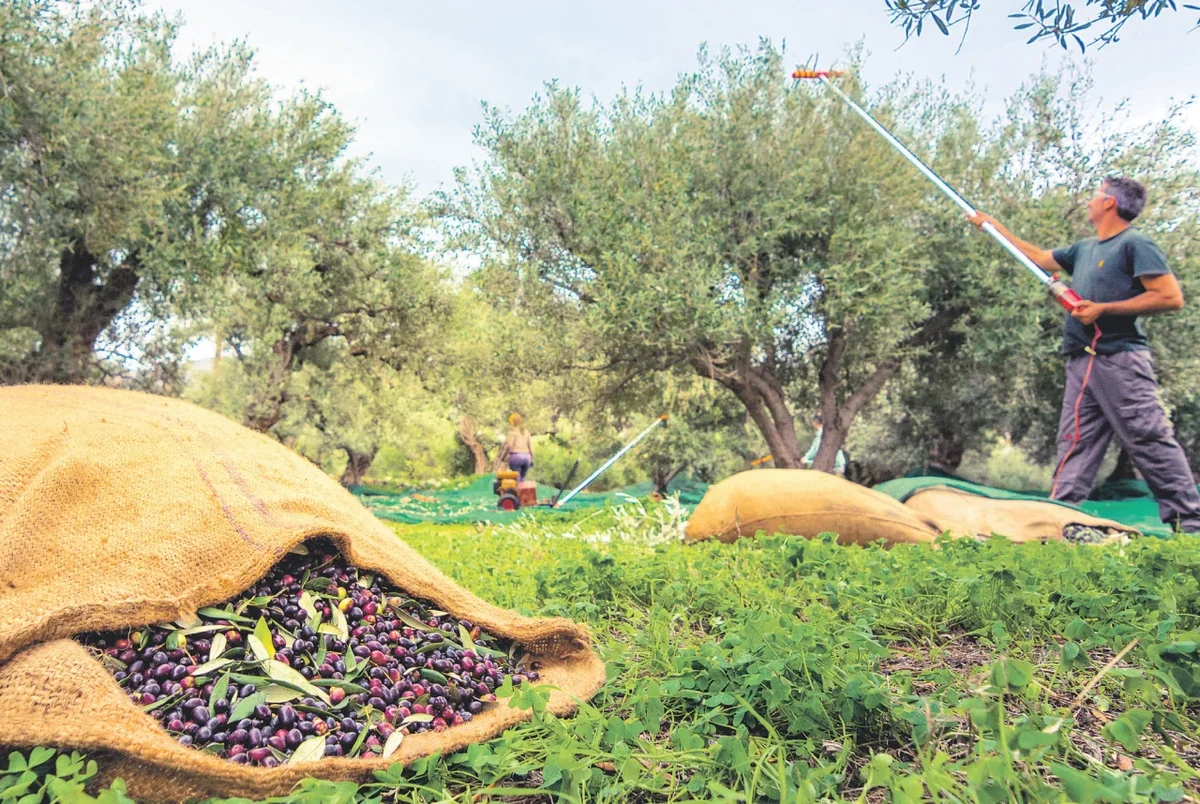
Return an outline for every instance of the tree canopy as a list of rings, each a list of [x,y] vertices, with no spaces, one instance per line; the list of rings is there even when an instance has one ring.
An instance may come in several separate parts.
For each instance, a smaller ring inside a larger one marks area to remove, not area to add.
[[[837,101],[813,87],[786,83],[780,52],[765,44],[757,50],[701,58],[701,68],[662,97],[634,91],[589,109],[577,93],[553,85],[529,108],[514,117],[491,111],[478,136],[490,157],[447,203],[449,220],[483,252],[505,255],[485,267],[496,288],[508,288],[509,303],[564,319],[582,353],[618,387],[651,373],[687,369],[724,387],[740,401],[779,466],[799,466],[801,454],[794,419],[795,404],[824,412],[826,427],[817,466],[829,469],[855,418],[905,364],[932,353],[954,332],[1000,319],[1036,324],[1051,311],[1027,303],[1038,290],[997,269],[995,254],[965,229],[960,215],[911,172],[897,154]],[[1036,127],[1016,121],[988,130],[968,100],[900,82],[863,99],[957,183],[979,198],[1002,197],[1019,188],[1005,178],[1019,149]],[[864,96],[851,77],[848,89]]]
[[[1051,451],[1061,385],[1060,313],[998,247],[970,230],[959,213],[856,116],[818,84],[789,82],[783,52],[769,44],[700,56],[698,66],[664,94],[632,89],[604,102],[553,83],[526,108],[512,113],[488,107],[476,134],[486,156],[444,193],[418,200],[347,156],[354,128],[319,94],[279,95],[254,76],[254,55],[241,44],[179,55],[174,23],[121,1],[13,0],[0,13],[0,382],[91,382],[183,395],[289,444],[354,486],[374,471],[408,479],[492,470],[510,412],[523,413],[535,437],[537,478],[560,483],[578,459],[580,478],[663,412],[672,420],[608,479],[614,484],[650,479],[661,489],[680,472],[716,481],[769,452],[778,466],[798,466],[818,410],[825,422],[817,468],[832,469],[838,448],[847,448],[859,479],[884,480],[926,460],[948,466],[965,452],[1012,440],[1044,459]],[[1029,240],[1053,246],[1087,235],[1083,203],[1105,174],[1127,172],[1149,185],[1152,200],[1139,225],[1159,241],[1186,289],[1200,273],[1196,142],[1177,109],[1154,125],[1132,125],[1117,109],[1092,106],[1084,74],[1034,75],[997,120],[984,119],[977,98],[900,77],[879,88],[863,85],[854,53],[842,86],[970,199]],[[1200,461],[1199,313],[1195,304],[1149,324],[1166,397],[1192,462]],[[210,368],[187,364],[198,341],[216,349]],[[450,248],[468,251],[470,268],[450,268]],[[936,2],[894,9],[933,14]]]

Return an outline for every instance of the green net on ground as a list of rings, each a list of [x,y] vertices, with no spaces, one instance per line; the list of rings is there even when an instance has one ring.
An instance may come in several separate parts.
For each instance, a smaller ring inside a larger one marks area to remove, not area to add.
[[[494,475],[481,475],[459,489],[400,492],[361,486],[350,490],[380,519],[410,524],[425,523],[511,522],[527,513],[536,513],[540,516],[617,504],[649,495],[653,490],[652,483],[645,482],[606,492],[581,492],[557,510],[541,505],[516,511],[502,511],[497,508],[497,497],[493,492]],[[677,494],[682,505],[694,508],[708,488],[706,484],[680,477],[669,482],[668,493]],[[553,486],[539,486],[539,501],[548,501],[559,493]]]
[[[648,496],[653,489],[649,481],[606,492],[582,492],[559,509],[541,505],[516,511],[502,511],[497,508],[497,498],[492,489],[494,475],[481,475],[469,480],[461,487],[449,489],[396,491],[363,486],[351,490],[378,518],[409,524],[430,523],[441,524],[478,522],[508,523],[528,514],[544,517],[553,517],[584,509],[614,505]],[[1120,481],[1097,488],[1089,501],[1077,506],[1055,503],[1099,517],[1114,520],[1138,529],[1148,535],[1168,537],[1173,531],[1159,520],[1157,503],[1143,481]],[[880,484],[875,489],[902,502],[922,489],[938,486],[950,487],[993,499],[1029,500],[1051,502],[1044,493],[1018,492],[979,484],[948,476],[917,476],[897,479]],[[681,477],[672,481],[667,489],[689,508],[696,506],[709,487],[704,483]],[[548,501],[559,491],[551,486],[540,486],[539,501]]]
[[[1170,536],[1173,530],[1160,521],[1157,503],[1144,481],[1121,481],[1099,487],[1093,493],[1091,499],[1077,506],[1049,500],[1045,494],[1010,491],[946,477],[906,477],[879,484],[875,489],[903,502],[922,489],[939,486],[957,489],[993,499],[1027,500],[1048,502],[1079,510],[1093,516],[1109,519],[1136,528],[1145,534],[1163,537]]]

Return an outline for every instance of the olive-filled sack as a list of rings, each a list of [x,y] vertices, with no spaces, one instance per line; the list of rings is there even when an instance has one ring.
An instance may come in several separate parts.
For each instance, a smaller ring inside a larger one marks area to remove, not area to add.
[[[324,536],[351,565],[383,575],[393,587],[520,646],[541,668],[539,683],[550,686],[549,711],[567,715],[603,685],[605,667],[593,650],[587,628],[562,618],[529,618],[487,603],[453,582],[390,531],[320,469],[282,445],[210,411],[175,399],[126,391],[72,386],[15,386],[0,389],[0,601],[0,742],[19,749],[42,745],[93,752],[101,762],[100,783],[121,776],[138,799],[170,801],[217,796],[261,797],[284,794],[305,776],[365,781],[373,771],[435,752],[449,752],[492,737],[529,716],[527,712],[502,704],[459,726],[408,736],[391,757],[318,759],[270,768],[239,765],[180,744],[136,704],[74,635],[193,619],[197,611],[237,597],[298,545]]]

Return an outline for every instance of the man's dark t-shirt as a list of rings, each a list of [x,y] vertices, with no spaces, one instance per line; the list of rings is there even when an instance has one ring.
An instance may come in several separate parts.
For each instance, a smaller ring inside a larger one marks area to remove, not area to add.
[[[1072,287],[1083,299],[1096,302],[1116,302],[1131,299],[1145,292],[1140,277],[1164,275],[1170,273],[1163,253],[1155,244],[1131,227],[1103,241],[1095,237],[1080,240],[1069,247],[1053,250],[1053,258],[1072,278]],[[1146,335],[1137,317],[1129,315],[1101,315],[1096,322],[1102,333],[1096,347],[1097,354],[1107,354],[1148,349]],[[1094,329],[1067,315],[1064,326],[1063,354],[1070,355],[1083,353],[1094,338]]]

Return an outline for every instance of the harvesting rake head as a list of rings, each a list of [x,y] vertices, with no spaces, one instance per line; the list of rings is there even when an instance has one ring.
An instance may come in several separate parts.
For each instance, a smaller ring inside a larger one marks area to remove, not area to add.
[[[792,74],[792,79],[827,79],[844,75],[844,71],[832,70],[819,70],[797,69]]]

